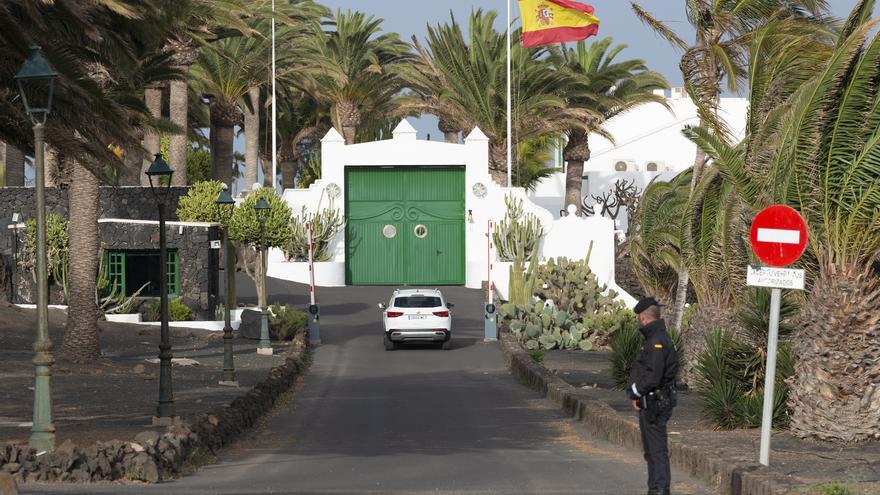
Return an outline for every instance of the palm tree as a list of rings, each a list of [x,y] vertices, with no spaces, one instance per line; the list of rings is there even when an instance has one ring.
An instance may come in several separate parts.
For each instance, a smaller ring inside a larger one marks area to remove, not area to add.
[[[172,24],[175,28],[169,31],[163,47],[164,51],[172,55],[175,65],[181,73],[188,75],[191,67],[198,61],[199,47],[221,36],[227,36],[230,31],[250,36],[253,32],[244,20],[250,15],[250,9],[265,9],[265,1],[256,5],[247,5],[241,0],[184,0],[170,3],[165,8],[165,14],[171,19],[185,19],[185,22]],[[187,150],[191,142],[188,135],[188,92],[186,79],[163,81],[160,87],[167,87],[169,94],[169,113],[171,122],[176,126],[177,131],[171,134],[170,139],[168,163],[175,173],[172,177],[173,185],[186,185],[186,162]],[[146,94],[149,104],[156,105],[158,88],[148,88]],[[155,153],[158,149],[158,136],[151,137],[148,147],[155,145]],[[161,107],[150,106],[155,117],[160,117]],[[153,154],[149,154],[144,166],[149,166]]]
[[[231,185],[232,176],[234,128],[247,118],[249,125],[244,126],[248,148],[246,152],[246,180],[256,180],[257,153],[260,130],[259,107],[266,105],[266,99],[261,99],[260,92],[268,83],[271,46],[269,35],[271,11],[269,2],[263,0],[252,7],[253,17],[245,23],[250,36],[231,36],[217,40],[203,47],[199,53],[199,63],[192,70],[195,88],[209,100],[212,150],[213,177]],[[302,55],[296,48],[302,45],[302,36],[312,32],[311,25],[328,11],[311,0],[288,0],[276,7],[278,64],[292,71],[296,62],[295,58]],[[266,174],[266,178],[271,180],[270,174]]]
[[[234,138],[234,127],[242,121],[242,101],[252,86],[264,84],[267,78],[266,72],[268,53],[268,46],[264,38],[239,36],[218,40],[199,51],[198,64],[191,68],[195,86],[209,101],[211,132],[212,177],[232,187],[232,173]]]
[[[279,157],[282,187],[287,188],[297,187],[295,179],[299,172],[304,160],[309,157],[303,155],[303,151],[318,142],[332,126],[330,116],[329,108],[316,100],[309,95],[289,85],[282,93],[283,97],[279,103],[278,127],[280,142]],[[262,141],[266,142],[269,137],[268,133]]]
[[[734,146],[704,129],[694,129],[690,135],[713,160],[725,178],[734,186],[739,201],[752,213],[772,203],[787,204],[799,210],[806,220],[810,234],[807,253],[801,261],[811,282],[800,317],[802,326],[794,345],[797,362],[794,376],[789,380],[793,431],[802,436],[840,442],[855,442],[875,438],[880,432],[880,411],[875,408],[880,371],[866,363],[875,363],[880,355],[880,296],[876,268],[880,253],[880,183],[876,178],[880,172],[880,108],[877,104],[880,94],[876,81],[880,71],[880,42],[871,19],[875,0],[860,0],[842,29],[832,51],[827,40],[804,47],[803,36],[784,38],[777,22],[756,34],[752,44],[749,125],[745,142]]]
[[[747,76],[748,44],[756,29],[770,20],[789,17],[804,18],[824,16],[828,9],[828,0],[744,0],[736,1],[686,0],[685,7],[688,21],[695,31],[695,43],[689,44],[663,22],[654,17],[635,2],[630,1],[636,16],[659,35],[683,52],[680,65],[686,89],[697,106],[700,119],[700,127],[710,127],[719,134],[727,134],[726,125],[718,113],[722,85],[726,80],[728,91],[737,92],[740,81]],[[689,274],[683,265],[680,269],[672,323],[673,327],[680,328],[686,299]],[[707,156],[698,148],[694,163],[691,191],[695,189],[701,178]]]
[[[661,74],[648,70],[644,60],[636,59],[616,62],[615,58],[625,49],[627,45],[612,46],[613,39],[605,38],[588,46],[582,40],[573,48],[563,50],[559,63],[563,68],[571,71],[579,76],[579,84],[569,89],[568,107],[591,109],[599,113],[599,118],[588,121],[590,129],[574,128],[566,130],[568,141],[563,151],[563,159],[567,162],[566,177],[566,192],[563,209],[573,204],[580,211],[584,163],[590,159],[589,132],[598,132],[610,138],[603,128],[604,124],[614,117],[644,104],[653,102],[667,105],[663,95],[656,95],[654,91],[668,88],[668,83]]]
[[[6,55],[0,63],[0,80],[9,82],[0,87],[0,118],[15,125],[0,126],[0,138],[25,150],[33,150],[33,144],[26,130],[30,128],[19,102],[8,96],[16,93],[11,84],[13,75],[22,62],[28,43],[35,41],[43,45],[45,54],[58,73],[53,110],[48,126],[47,134],[54,150],[72,169],[67,178],[71,182],[70,207],[71,225],[70,242],[76,251],[71,253],[71,305],[75,307],[69,315],[63,346],[64,354],[75,361],[86,362],[100,357],[95,302],[95,282],[98,251],[97,226],[97,185],[99,180],[109,181],[108,167],[118,169],[125,165],[110,149],[114,144],[128,150],[140,146],[138,129],[154,123],[141,96],[152,76],[168,79],[175,72],[162,63],[146,64],[144,54],[159,48],[162,33],[155,30],[160,12],[156,6],[128,0],[112,0],[87,3],[61,0],[33,8],[7,3],[0,5],[0,43]]]
[[[478,10],[471,13],[469,24],[469,37],[465,37],[461,25],[452,17],[450,23],[428,27],[427,47],[414,39],[417,59],[401,68],[401,76],[414,93],[402,99],[399,112],[415,114],[428,113],[438,116],[448,132],[465,131],[478,127],[490,138],[490,170],[496,182],[506,185],[507,166],[506,147],[507,137],[506,84],[506,35],[494,29],[497,13]],[[575,85],[576,79],[569,71],[558,70],[547,58],[557,51],[554,47],[524,49],[516,40],[522,35],[516,32],[512,52],[512,122],[514,143],[560,133],[569,128],[588,129],[588,120],[600,118],[598,112],[583,108],[569,108],[563,96],[565,88]],[[515,183],[518,166],[513,168]]]
[[[367,16],[360,12],[340,11],[336,14],[334,30],[327,32],[317,32],[305,42],[310,54],[303,67],[299,84],[302,89],[312,95],[315,99],[331,108],[332,123],[343,135],[347,144],[353,144],[356,140],[359,127],[366,118],[380,118],[385,115],[390,115],[394,109],[393,98],[401,90],[401,82],[396,73],[396,67],[408,59],[409,47],[394,33],[381,33],[382,19]]]

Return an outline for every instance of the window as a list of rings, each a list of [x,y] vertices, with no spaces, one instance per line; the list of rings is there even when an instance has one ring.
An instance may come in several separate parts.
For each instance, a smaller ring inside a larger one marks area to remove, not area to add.
[[[159,288],[161,263],[158,250],[126,250],[124,251],[108,251],[107,256],[107,276],[112,285],[107,288],[108,293],[114,285],[127,296],[134,295],[139,289],[141,297],[158,297],[160,293]],[[165,267],[167,271],[167,289],[169,297],[176,297],[180,294],[179,254],[177,250],[168,250]]]
[[[432,308],[441,307],[442,303],[440,297],[420,296],[413,296],[409,297],[399,297],[395,299],[394,306],[398,308]]]

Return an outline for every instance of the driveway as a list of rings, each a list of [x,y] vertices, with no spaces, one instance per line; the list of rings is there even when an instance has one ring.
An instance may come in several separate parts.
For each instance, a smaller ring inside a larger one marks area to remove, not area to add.
[[[267,420],[265,427],[222,454],[220,462],[181,480],[148,487],[93,486],[65,487],[30,486],[25,492],[196,494],[311,493],[482,494],[644,494],[646,471],[640,454],[586,438],[575,423],[562,415],[557,408],[514,380],[505,367],[497,343],[482,343],[482,292],[459,288],[442,288],[447,300],[455,303],[452,350],[443,351],[433,347],[412,347],[390,352],[383,350],[376,303],[387,300],[392,288],[361,287],[318,290],[322,309],[322,346],[315,350],[314,362],[294,396]],[[307,291],[302,286],[275,281],[270,291],[272,301],[305,304]],[[677,473],[674,493],[714,493]],[[240,285],[241,295],[246,296],[247,284]]]

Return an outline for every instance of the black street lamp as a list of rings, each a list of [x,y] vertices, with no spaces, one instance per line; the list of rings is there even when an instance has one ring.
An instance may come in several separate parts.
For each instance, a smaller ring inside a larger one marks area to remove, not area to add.
[[[224,365],[219,384],[227,386],[238,386],[234,365],[233,338],[233,330],[231,326],[231,309],[234,304],[232,287],[235,283],[235,263],[234,256],[230,249],[228,231],[230,218],[235,205],[236,204],[225,185],[215,203],[220,211],[221,227],[223,239],[223,248],[225,256],[226,288],[226,301],[224,314],[225,320],[223,332],[224,354]]]
[[[262,298],[259,302],[261,311],[261,326],[260,341],[257,350],[258,354],[265,355],[273,355],[273,350],[270,342],[268,324],[267,291],[267,255],[265,229],[270,207],[265,198],[260,198],[257,202],[254,207],[260,226],[261,239],[260,244],[260,258]]]
[[[177,423],[178,419],[175,414],[172,383],[172,357],[169,330],[167,272],[168,266],[165,225],[165,210],[167,199],[170,189],[173,171],[158,152],[146,173],[148,177],[151,191],[156,199],[159,207],[160,275],[160,315],[161,324],[159,352],[160,366],[159,396],[157,413],[153,420],[153,426],[167,426]]]
[[[34,406],[32,432],[29,441],[30,446],[40,452],[50,452],[55,450],[55,429],[52,419],[51,378],[51,366],[55,363],[51,352],[53,344],[48,334],[48,281],[46,243],[45,174],[44,150],[45,140],[45,123],[51,110],[54,92],[54,85],[57,74],[41,55],[39,46],[32,44],[28,57],[15,77],[23,104],[33,124],[35,151],[35,189],[37,234],[36,232],[37,255],[36,263],[37,291],[36,297],[37,315],[37,339],[34,345],[35,356],[32,362],[35,366]]]

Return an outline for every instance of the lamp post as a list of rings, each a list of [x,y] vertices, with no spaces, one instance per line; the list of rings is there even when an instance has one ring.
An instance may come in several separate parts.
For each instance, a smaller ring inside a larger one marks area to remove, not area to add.
[[[226,301],[224,314],[225,320],[223,332],[224,354],[224,365],[219,384],[226,386],[238,386],[234,365],[233,340],[233,330],[231,324],[231,308],[234,303],[231,288],[235,282],[235,261],[230,249],[228,232],[229,222],[235,203],[224,183],[224,188],[215,202],[220,211],[221,227],[223,239],[223,248],[225,256],[226,290]]]
[[[178,419],[175,414],[171,372],[172,358],[168,319],[167,254],[165,224],[165,208],[168,194],[170,190],[173,171],[158,152],[146,173],[148,177],[151,191],[157,201],[159,212],[160,273],[160,340],[159,351],[160,367],[159,396],[157,414],[153,418],[153,426],[168,426],[176,423]]]
[[[36,280],[37,284],[36,304],[37,308],[37,338],[33,347],[35,354],[33,361],[35,372],[34,403],[32,433],[29,440],[30,446],[40,452],[50,452],[55,450],[55,429],[52,419],[51,378],[51,366],[55,363],[51,352],[53,344],[48,334],[48,283],[46,241],[45,181],[44,147],[45,139],[45,122],[51,110],[56,73],[41,55],[39,46],[32,44],[28,57],[15,77],[25,109],[33,124],[35,151],[35,187],[37,238]]]
[[[262,300],[259,302],[261,310],[261,327],[260,340],[257,351],[261,355],[273,355],[273,350],[269,339],[267,297],[267,284],[266,239],[265,230],[267,217],[269,213],[270,206],[264,198],[260,198],[257,202],[254,207],[260,226],[260,254],[261,286]]]

